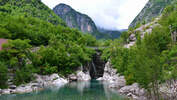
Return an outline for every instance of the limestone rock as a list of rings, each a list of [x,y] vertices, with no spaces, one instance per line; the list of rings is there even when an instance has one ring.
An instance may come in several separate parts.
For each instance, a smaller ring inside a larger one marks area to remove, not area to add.
[[[77,81],[77,76],[75,74],[71,74],[70,76],[69,74],[69,80],[72,81]]]
[[[145,93],[145,90],[140,88],[138,84],[136,83],[133,84],[128,86],[126,86],[122,87],[119,91],[119,93],[124,94],[135,99],[136,100],[140,100],[138,99],[139,97],[143,98],[144,97]],[[145,99],[143,99],[143,100],[144,100]]]
[[[92,19],[88,16],[84,14],[80,13],[76,11],[68,5],[64,4],[60,4],[58,5],[55,7],[54,7],[53,11],[65,21],[68,27],[69,26],[71,28],[76,28],[80,30],[85,33],[92,33],[97,32],[97,28],[95,24]]]
[[[103,77],[97,79],[97,80],[104,81],[108,82],[109,83],[109,87],[112,88],[119,88],[125,86],[126,82],[124,78],[124,76],[120,76],[117,74],[117,70],[112,68],[112,67],[109,61],[108,61],[105,66]]]
[[[10,94],[10,89],[3,89],[2,92],[2,94]]]
[[[104,73],[103,77],[96,79],[100,81],[104,81],[108,82],[108,88],[117,88],[119,93],[125,95],[126,95],[130,98],[134,100],[146,100],[146,97],[144,96],[145,94],[145,90],[139,87],[140,86],[136,83],[135,83],[132,85],[127,86],[126,84],[126,80],[125,80],[124,76],[119,76],[119,74],[117,74],[117,70],[113,68],[112,67],[109,61],[108,61],[105,66]]]
[[[59,78],[57,79],[52,82],[53,84],[53,85],[57,86],[61,86],[67,83],[68,83],[68,81],[62,78]]]
[[[136,33],[140,34],[141,39],[143,39],[145,35],[146,34],[150,34],[152,31],[154,27],[158,26],[160,25],[156,22],[160,19],[158,18],[155,19],[155,20],[151,22],[141,26],[138,28],[131,32],[131,34],[128,39],[129,41],[130,42],[124,45],[125,48],[129,48],[135,44],[136,42],[136,35],[134,34],[138,34]]]
[[[89,74],[89,72],[85,73],[82,71],[78,71],[77,74],[77,80],[80,81],[87,81],[91,80],[91,78]]]
[[[33,91],[30,85],[28,83],[28,85],[24,87],[22,86],[17,87],[16,91],[15,92],[15,93],[19,93],[19,94],[23,93],[32,92]]]
[[[135,34],[131,34],[129,37],[130,42],[131,41],[135,41],[136,39],[136,38]]]
[[[163,94],[167,94],[164,96],[168,97],[166,96],[171,97],[172,97],[176,99],[177,99],[177,81],[175,80],[172,80],[168,81],[160,85],[160,90],[159,91]]]
[[[7,94],[18,93],[22,94],[20,93],[26,93],[36,91],[41,90],[45,87],[50,86],[55,86],[59,87],[66,84],[67,83],[69,82],[66,79],[62,78],[57,74],[47,75],[38,75],[36,74],[34,75],[35,77],[37,79],[27,84],[23,84],[17,87],[14,85],[9,86],[9,89],[6,89],[0,90],[0,94]]]

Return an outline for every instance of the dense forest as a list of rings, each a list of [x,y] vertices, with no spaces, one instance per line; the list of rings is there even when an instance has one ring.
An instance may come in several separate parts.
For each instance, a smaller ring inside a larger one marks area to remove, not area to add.
[[[15,75],[13,82],[18,85],[29,82],[33,79],[32,74],[34,73],[45,74],[58,73],[61,75],[66,75],[70,73],[75,69],[90,60],[92,55],[94,52],[93,50],[86,47],[96,45],[96,39],[90,35],[86,34],[82,34],[80,31],[66,27],[65,23],[57,16],[47,7],[39,0],[0,0],[0,6],[0,38],[7,39],[8,43],[3,45],[3,50],[0,51],[0,88],[5,88],[8,86],[4,84],[6,84],[8,79],[8,73],[14,73]]]

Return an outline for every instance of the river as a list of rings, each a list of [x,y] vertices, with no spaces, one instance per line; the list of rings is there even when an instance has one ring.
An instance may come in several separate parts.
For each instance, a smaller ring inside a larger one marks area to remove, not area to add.
[[[95,80],[90,80],[92,81],[84,82],[75,82],[69,83],[63,86],[59,87],[53,87],[47,88],[41,91],[31,93],[21,94],[16,94],[4,95],[0,96],[0,100],[126,100],[121,96],[117,94],[116,90],[115,90],[107,88],[107,83],[100,82]]]

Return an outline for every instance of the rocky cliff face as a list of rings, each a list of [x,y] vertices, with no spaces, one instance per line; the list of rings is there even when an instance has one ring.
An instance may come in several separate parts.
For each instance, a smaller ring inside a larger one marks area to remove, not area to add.
[[[53,10],[53,11],[65,21],[68,26],[72,28],[76,28],[82,31],[83,32],[88,33],[92,33],[97,32],[97,29],[95,24],[90,17],[84,14],[82,14],[78,12],[73,9],[68,5],[64,4],[60,4],[56,6]]]
[[[88,16],[79,12],[78,12],[72,8],[68,5],[64,4],[60,4],[56,6],[53,10],[58,16],[62,18],[69,27],[78,29],[83,32],[85,33],[89,33],[96,37],[98,39],[114,39],[119,37],[121,33],[122,32],[116,31],[108,30],[97,28],[93,20]]]
[[[135,27],[137,23],[141,23],[146,22],[146,23],[152,20],[152,18],[154,18],[160,15],[165,7],[170,4],[174,2],[176,2],[176,0],[149,0],[149,1],[138,15],[133,21],[130,25],[129,27]]]

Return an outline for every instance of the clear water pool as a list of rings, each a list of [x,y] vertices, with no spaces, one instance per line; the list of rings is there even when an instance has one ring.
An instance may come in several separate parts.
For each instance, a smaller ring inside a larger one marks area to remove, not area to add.
[[[126,100],[121,96],[117,94],[116,90],[109,90],[111,89],[107,88],[107,84],[94,80],[91,81],[87,82],[73,82],[65,85],[61,87],[55,87],[47,88],[42,91],[30,93],[22,94],[18,94],[4,95],[0,96],[0,100]]]

